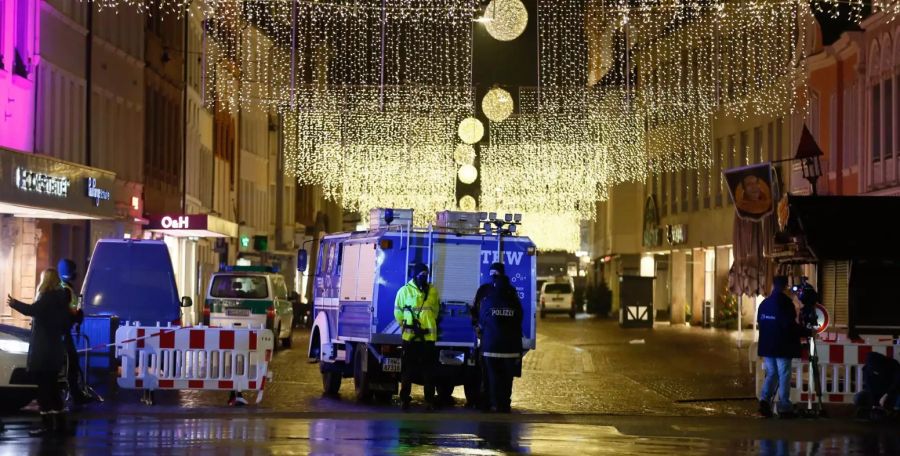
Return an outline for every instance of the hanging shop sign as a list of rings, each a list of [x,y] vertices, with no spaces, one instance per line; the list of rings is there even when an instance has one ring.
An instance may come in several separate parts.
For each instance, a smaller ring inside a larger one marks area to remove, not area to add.
[[[175,237],[220,238],[236,238],[238,233],[238,226],[234,223],[212,215],[204,214],[158,214],[149,217],[149,222],[145,229],[147,231],[155,232]]]
[[[0,214],[5,214],[29,218],[80,219],[110,219],[116,217],[114,198],[115,173],[67,162],[43,155],[19,152],[0,148]]]
[[[759,221],[773,211],[774,201],[772,168],[770,163],[753,165],[726,170],[724,173],[737,214],[740,218],[753,221]]]

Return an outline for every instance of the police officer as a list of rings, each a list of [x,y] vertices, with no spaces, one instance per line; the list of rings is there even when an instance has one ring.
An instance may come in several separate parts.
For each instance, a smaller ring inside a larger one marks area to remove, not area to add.
[[[78,406],[91,401],[90,397],[84,393],[83,375],[78,362],[78,355],[70,327],[65,336],[65,340],[67,359],[66,374],[70,398]],[[79,305],[79,296],[75,289],[74,284],[77,279],[77,268],[75,262],[69,259],[62,259],[58,262],[57,270],[62,281],[62,287],[68,292],[69,309],[72,319],[72,325],[79,334],[80,326],[83,321],[83,312]]]
[[[771,402],[777,391],[778,398],[777,409],[780,418],[790,418],[795,417],[790,400],[791,366],[792,359],[801,357],[801,337],[809,336],[809,332],[799,324],[796,309],[788,290],[788,280],[786,276],[776,276],[773,280],[773,289],[771,294],[762,301],[757,313],[757,320],[759,329],[758,356],[764,360],[765,377],[760,394],[759,412],[764,418],[773,416]]]
[[[439,299],[438,292],[428,280],[428,267],[418,262],[413,269],[413,278],[397,291],[394,312],[395,319],[402,329],[402,344],[403,350],[401,366],[401,381],[400,398],[403,411],[409,409],[411,398],[411,386],[416,370],[421,373],[427,410],[433,410],[435,387],[433,377],[434,365],[436,361],[435,343],[437,339],[437,317],[439,310]]]
[[[505,413],[510,411],[513,377],[519,375],[521,367],[522,343],[522,326],[523,310],[516,289],[511,286],[509,279],[503,272],[502,265],[492,266],[492,282],[479,290],[482,295],[479,301],[479,318],[478,323],[481,333],[481,353],[486,379],[486,387],[492,410]]]

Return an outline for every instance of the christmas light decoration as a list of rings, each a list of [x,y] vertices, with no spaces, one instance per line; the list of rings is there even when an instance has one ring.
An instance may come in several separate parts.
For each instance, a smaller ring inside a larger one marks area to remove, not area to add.
[[[470,195],[464,195],[459,201],[459,207],[461,211],[472,212],[476,211],[477,207],[477,203],[474,197]]]
[[[484,132],[484,126],[479,119],[472,117],[467,117],[460,122],[458,129],[458,136],[465,144],[476,144],[483,138]]]
[[[465,164],[460,166],[457,173],[457,176],[460,182],[464,184],[472,184],[477,180],[478,176],[478,170],[472,165]]]
[[[502,88],[494,87],[482,98],[482,111],[488,119],[494,122],[501,122],[509,117],[512,113],[514,109],[514,102],[511,94]]]
[[[472,165],[476,157],[476,152],[472,146],[467,144],[458,144],[454,152],[454,160],[457,165]]]
[[[581,249],[581,219],[577,214],[569,213],[523,213],[522,218],[522,223],[519,230],[519,234],[530,238],[540,251],[562,251],[573,253]]]
[[[526,8],[520,0],[493,0],[485,7],[483,21],[486,29],[490,36],[499,41],[511,41],[519,37],[524,31],[528,22],[528,13]]]

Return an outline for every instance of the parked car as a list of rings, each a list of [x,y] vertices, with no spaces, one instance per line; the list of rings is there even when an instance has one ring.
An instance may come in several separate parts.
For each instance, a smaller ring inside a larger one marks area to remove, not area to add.
[[[564,275],[553,280],[549,280],[542,285],[540,296],[540,317],[544,319],[547,313],[568,313],[571,318],[575,318],[577,311],[577,304],[574,298],[574,284],[572,278]]]
[[[291,347],[294,311],[283,276],[277,273],[275,269],[263,266],[227,266],[212,276],[205,302],[203,317],[205,325],[224,327],[245,327],[265,325],[266,329],[271,329],[284,348]]]
[[[29,347],[28,341],[30,332],[24,329],[7,325],[0,325],[0,412],[11,412],[20,409],[29,403],[36,397],[37,389],[26,370],[27,355]]]

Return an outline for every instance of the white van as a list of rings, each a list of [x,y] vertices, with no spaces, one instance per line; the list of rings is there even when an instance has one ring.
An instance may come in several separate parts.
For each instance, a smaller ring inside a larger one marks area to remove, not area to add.
[[[544,318],[547,313],[568,313],[571,318],[575,318],[577,310],[576,304],[574,298],[574,280],[568,276],[558,276],[544,282],[541,288],[540,295],[540,317]]]

